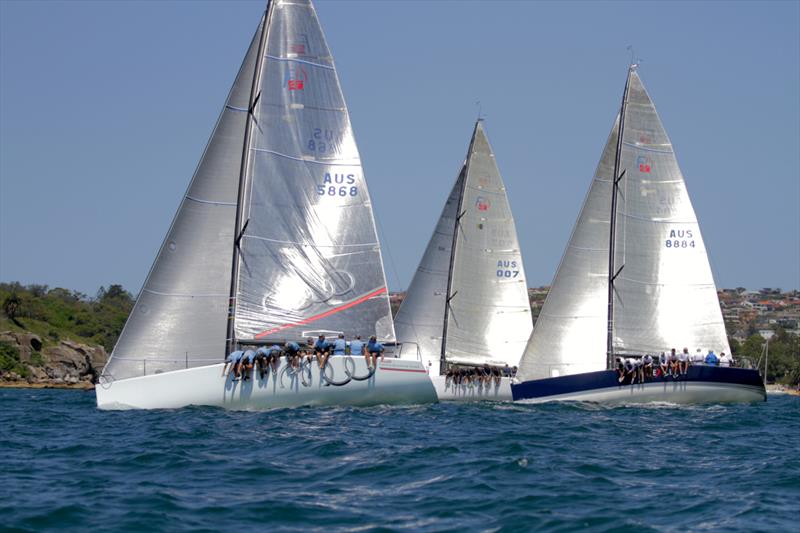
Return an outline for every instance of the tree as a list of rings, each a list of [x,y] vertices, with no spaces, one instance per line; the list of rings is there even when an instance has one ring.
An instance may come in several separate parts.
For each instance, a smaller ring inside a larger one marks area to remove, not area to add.
[[[3,308],[4,312],[9,319],[15,324],[19,327],[24,328],[24,326],[17,320],[16,316],[19,309],[22,303],[22,301],[16,293],[17,292],[13,292],[4,300],[3,304]]]

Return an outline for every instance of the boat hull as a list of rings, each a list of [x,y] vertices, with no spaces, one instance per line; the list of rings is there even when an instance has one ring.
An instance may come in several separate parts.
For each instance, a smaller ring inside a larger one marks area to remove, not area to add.
[[[583,401],[610,404],[621,404],[663,402],[683,404],[732,403],[749,403],[766,401],[766,391],[757,370],[703,366],[691,366],[686,376],[649,379],[643,383],[620,384],[616,371],[601,371],[528,381],[511,385],[514,402],[537,403],[555,401]]]
[[[410,404],[431,403],[436,401],[436,393],[421,362],[407,359],[388,359],[378,364],[378,369],[369,379],[362,379],[370,373],[363,358],[331,357],[325,374],[334,385],[326,384],[316,363],[307,366],[304,373],[294,373],[283,360],[276,371],[270,371],[262,380],[256,371],[248,381],[234,380],[232,374],[222,377],[223,364],[218,364],[120,380],[103,379],[95,388],[98,408],[107,410],[177,408],[193,405],[211,406],[242,410],[259,410],[310,405],[346,405],[363,406],[381,404]]]
[[[439,401],[512,401],[511,384],[511,377],[501,377],[499,384],[493,378],[489,384],[455,384],[444,375],[440,375],[440,359],[438,355],[423,356],[422,360],[424,361],[430,375],[430,379],[436,392]]]
[[[456,384],[441,375],[433,375],[431,379],[439,401],[512,401],[511,384],[511,379],[507,377],[500,378],[499,384],[493,377],[489,384]]]

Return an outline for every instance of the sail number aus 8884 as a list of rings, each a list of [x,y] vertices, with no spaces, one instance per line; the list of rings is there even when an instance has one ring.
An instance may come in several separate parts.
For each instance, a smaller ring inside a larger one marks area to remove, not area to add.
[[[671,229],[669,236],[665,241],[665,248],[679,249],[694,248],[697,247],[693,238],[693,233],[691,229],[685,230],[681,230]]]

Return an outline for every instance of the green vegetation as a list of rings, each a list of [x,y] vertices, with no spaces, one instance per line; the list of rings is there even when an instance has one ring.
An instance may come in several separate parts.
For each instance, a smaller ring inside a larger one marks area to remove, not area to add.
[[[3,314],[0,318],[0,330],[28,331],[39,335],[45,345],[56,343],[63,338],[90,344],[101,344],[108,352],[112,349],[132,308],[134,300],[131,294],[123,289],[121,285],[112,285],[107,288],[101,287],[93,299],[84,294],[61,288],[50,289],[44,285],[33,285],[23,286],[18,283],[0,283],[0,298]],[[41,362],[41,355],[37,352],[32,355],[32,363]],[[3,364],[13,359],[12,355],[4,353]]]
[[[792,386],[800,384],[800,337],[788,333],[783,328],[777,327],[774,335],[769,341],[769,362],[767,378],[767,382],[774,382]],[[753,334],[745,342],[741,344],[732,339],[731,348],[736,357],[747,357],[755,363],[760,361],[760,365],[763,370],[766,340],[760,334]]]
[[[4,341],[0,341],[0,371],[9,372],[14,372],[24,378],[28,377],[29,373],[30,373],[27,367],[21,363],[19,351],[16,347]]]

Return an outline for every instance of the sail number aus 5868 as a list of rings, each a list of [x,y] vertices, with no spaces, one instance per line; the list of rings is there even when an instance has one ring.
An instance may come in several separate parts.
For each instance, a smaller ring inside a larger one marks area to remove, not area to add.
[[[355,184],[356,180],[355,174],[326,173],[323,178],[323,183],[316,185],[317,194],[323,196],[358,196],[358,188]]]
[[[693,233],[691,229],[685,230],[680,230],[672,229],[669,234],[669,238],[665,240],[665,247],[675,249],[696,248],[695,240],[693,238]]]

